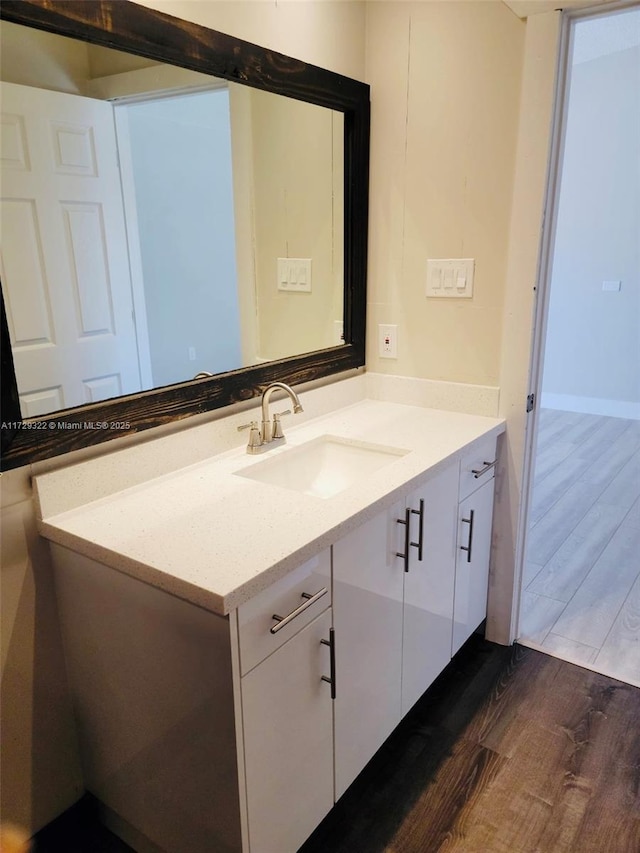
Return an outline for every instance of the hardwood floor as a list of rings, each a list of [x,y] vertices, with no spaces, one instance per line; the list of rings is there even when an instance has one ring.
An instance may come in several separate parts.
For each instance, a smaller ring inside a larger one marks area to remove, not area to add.
[[[637,853],[640,847],[640,693],[638,689],[521,646],[505,649],[477,640],[429,690],[299,853],[547,853]]]
[[[401,723],[299,853],[577,853],[637,853],[640,848],[640,690],[530,649],[492,645],[475,635]],[[128,848],[96,824],[96,816],[88,814],[78,832],[78,816],[64,816],[37,836],[34,853],[124,853]]]
[[[640,687],[640,421],[542,409],[537,449],[534,485],[520,623],[520,641]]]

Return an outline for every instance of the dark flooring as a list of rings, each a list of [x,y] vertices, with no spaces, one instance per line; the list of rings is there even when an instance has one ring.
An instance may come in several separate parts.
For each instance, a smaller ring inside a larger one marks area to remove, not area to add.
[[[46,827],[36,834],[32,842],[32,853],[134,853],[131,848],[103,826],[100,822],[99,805],[93,798],[87,796]]]
[[[474,636],[401,724],[298,853],[550,853],[640,853],[640,689],[523,647],[506,648],[491,644]],[[101,827],[89,802],[38,833],[33,853],[125,853],[130,849]]]

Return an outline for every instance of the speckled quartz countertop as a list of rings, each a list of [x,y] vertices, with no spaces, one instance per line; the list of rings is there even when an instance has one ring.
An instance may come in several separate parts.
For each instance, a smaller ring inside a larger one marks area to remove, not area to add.
[[[56,512],[55,490],[73,489],[80,479],[96,476],[92,460],[34,478],[40,509],[39,532],[46,538],[223,616],[400,498],[406,490],[460,456],[469,445],[481,437],[503,432],[504,421],[493,418],[366,400],[295,427],[291,420],[286,431],[288,443],[258,456],[246,455],[244,446],[119,491],[116,476],[110,493],[63,512]],[[325,434],[368,442],[410,451],[331,498],[320,498],[234,475],[240,470]],[[119,455],[130,450],[113,453],[114,466]]]

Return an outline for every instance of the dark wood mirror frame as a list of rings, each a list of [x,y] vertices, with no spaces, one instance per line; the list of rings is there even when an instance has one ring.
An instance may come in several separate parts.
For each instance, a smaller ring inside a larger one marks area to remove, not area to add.
[[[294,385],[365,365],[365,333],[369,144],[369,85],[206,28],[124,0],[1,0],[0,15],[2,19],[140,55],[337,110],[344,114],[345,177],[344,182],[345,259],[344,280],[344,345],[218,374],[211,378],[187,382],[57,412],[36,418],[22,420],[5,308],[2,299],[1,338],[2,470],[7,470],[84,447],[94,445],[256,397],[271,381],[280,380]],[[115,424],[127,422],[129,429],[85,428],[84,424]]]

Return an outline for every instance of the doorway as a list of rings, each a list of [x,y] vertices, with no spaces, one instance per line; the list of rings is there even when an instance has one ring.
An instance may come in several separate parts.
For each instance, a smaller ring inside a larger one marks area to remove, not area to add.
[[[567,58],[556,199],[552,210],[548,273],[541,285],[545,307],[541,337],[533,368],[537,376],[538,421],[533,436],[533,481],[528,516],[519,623],[519,642],[640,687],[640,160],[640,6],[568,19]]]

